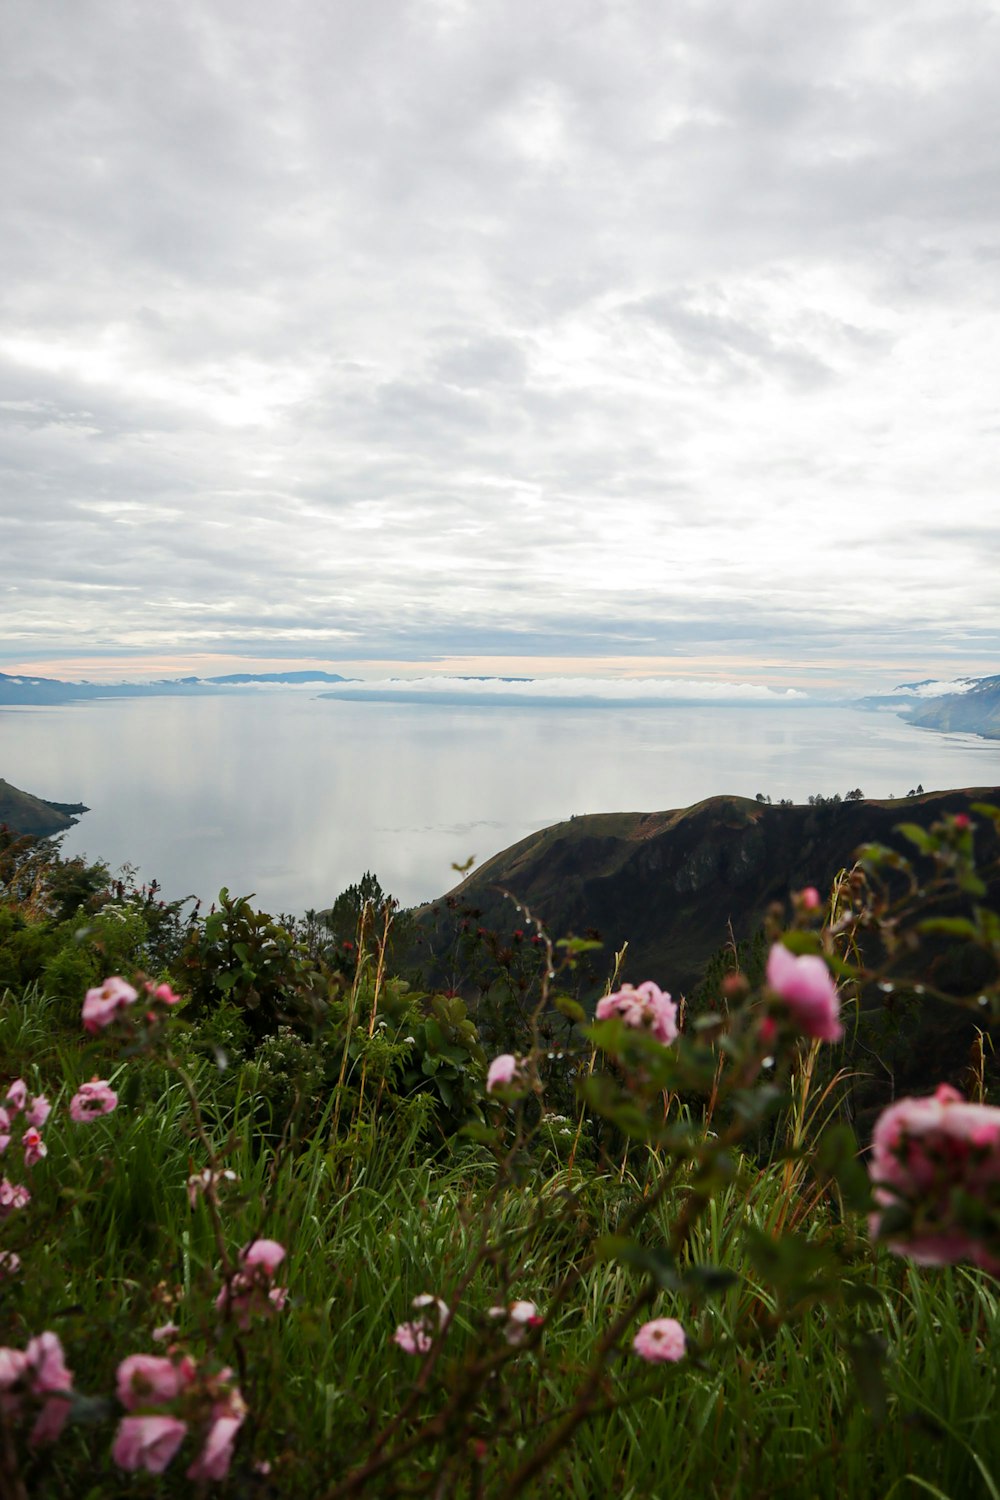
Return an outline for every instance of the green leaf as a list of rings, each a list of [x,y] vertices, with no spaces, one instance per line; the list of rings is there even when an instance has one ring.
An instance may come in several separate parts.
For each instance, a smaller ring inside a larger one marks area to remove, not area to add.
[[[602,1260],[614,1260],[632,1267],[651,1277],[661,1290],[677,1290],[680,1284],[676,1271],[674,1257],[667,1246],[645,1247],[632,1240],[622,1236],[603,1236],[595,1245],[595,1255]]]
[[[587,1018],[585,1010],[578,1002],[567,995],[559,994],[553,997],[553,1004],[557,1010],[571,1021],[578,1024],[584,1023]]]
[[[867,1211],[871,1205],[871,1185],[868,1172],[860,1160],[858,1144],[853,1132],[848,1124],[841,1122],[827,1129],[820,1139],[813,1157],[814,1169],[818,1175],[832,1177],[837,1183],[847,1207],[858,1212]]]
[[[570,954],[574,956],[587,952],[602,949],[604,944],[599,941],[573,937],[566,939],[559,939],[554,946],[565,949]]]
[[[974,923],[965,918],[950,918],[938,917],[925,919],[918,924],[918,931],[924,934],[938,934],[975,939],[978,935],[977,929]]]
[[[887,1349],[884,1339],[872,1333],[862,1333],[847,1349],[857,1388],[866,1407],[876,1422],[881,1423],[885,1420],[887,1409],[887,1395],[884,1371]]]
[[[912,823],[902,823],[895,826],[895,831],[903,836],[918,849],[921,853],[930,854],[940,848],[940,840],[919,825]]]

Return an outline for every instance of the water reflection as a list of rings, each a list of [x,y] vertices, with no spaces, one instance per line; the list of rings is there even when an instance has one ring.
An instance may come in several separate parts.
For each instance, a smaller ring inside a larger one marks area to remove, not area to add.
[[[324,905],[368,868],[406,904],[439,895],[456,881],[451,866],[474,854],[480,862],[528,833],[574,813],[677,808],[721,792],[794,798],[861,787],[868,796],[902,796],[919,782],[927,789],[994,784],[1000,779],[1000,745],[966,736],[947,737],[912,728],[895,716],[840,709],[677,706],[637,709],[356,704],[285,694],[231,698],[117,700],[0,713],[3,776],[17,786],[60,801],[83,800],[92,809],[66,839],[65,850],[139,866],[144,878],[157,877],[169,897],[194,892],[210,900],[223,884],[239,894],[254,891],[262,906],[291,912]]]

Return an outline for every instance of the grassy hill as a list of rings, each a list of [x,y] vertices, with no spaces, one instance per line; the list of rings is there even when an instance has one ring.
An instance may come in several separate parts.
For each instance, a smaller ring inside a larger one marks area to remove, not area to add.
[[[66,831],[75,824],[79,816],[89,810],[81,803],[71,804],[53,802],[40,798],[16,788],[0,777],[0,826],[5,825],[15,832],[38,837],[44,837]]]

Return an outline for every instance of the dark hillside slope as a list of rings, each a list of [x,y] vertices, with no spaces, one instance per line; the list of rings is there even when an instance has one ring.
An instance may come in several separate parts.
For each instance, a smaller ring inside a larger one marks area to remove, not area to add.
[[[15,788],[0,777],[0,826],[5,825],[14,832],[35,837],[43,837],[66,831],[76,823],[78,816],[89,810],[82,804],[66,804],[47,801]]]
[[[856,847],[873,840],[908,848],[893,829],[904,820],[927,826],[944,813],[967,812],[972,801],[1000,801],[1000,788],[930,793],[913,798],[780,807],[733,796],[714,797],[686,809],[644,814],[602,814],[577,817],[531,835],[490,859],[451,893],[461,907],[477,909],[481,925],[507,934],[521,922],[504,889],[528,905],[553,936],[594,931],[604,944],[601,970],[626,940],[629,946],[623,977],[635,983],[652,976],[678,994],[696,986],[709,959],[726,940],[729,923],[737,940],[750,938],[760,926],[769,904],[804,886],[827,887],[840,869],[851,866]],[[430,907],[416,914],[436,949]],[[986,825],[982,836],[996,843],[991,826]]]

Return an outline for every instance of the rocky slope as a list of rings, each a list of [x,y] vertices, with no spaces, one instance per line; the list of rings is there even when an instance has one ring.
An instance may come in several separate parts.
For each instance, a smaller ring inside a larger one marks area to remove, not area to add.
[[[66,831],[75,824],[79,816],[89,810],[82,804],[69,804],[47,801],[20,790],[0,777],[0,826],[5,826],[14,832],[39,837],[44,837]]]

